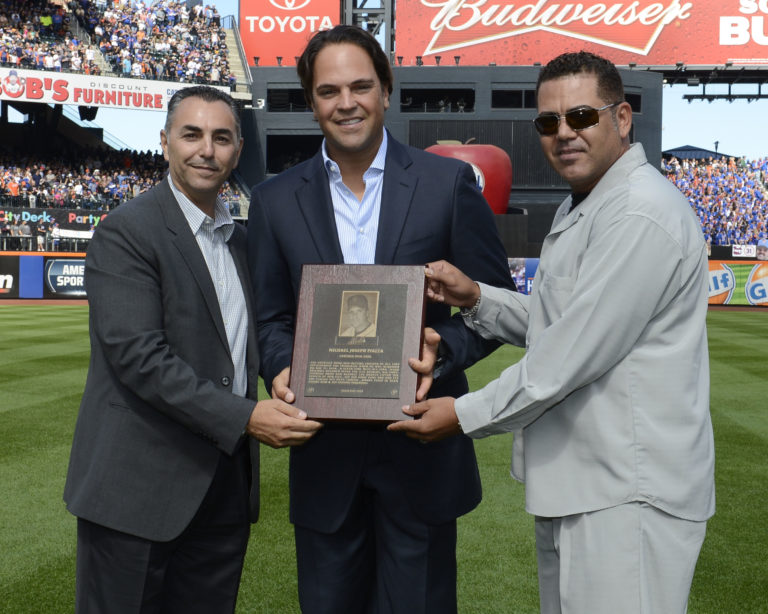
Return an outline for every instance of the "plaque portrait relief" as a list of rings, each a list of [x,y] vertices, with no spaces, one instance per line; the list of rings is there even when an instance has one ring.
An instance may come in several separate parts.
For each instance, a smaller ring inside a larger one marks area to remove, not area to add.
[[[379,303],[379,292],[343,291],[339,327],[339,337],[357,338],[377,337],[377,318]]]

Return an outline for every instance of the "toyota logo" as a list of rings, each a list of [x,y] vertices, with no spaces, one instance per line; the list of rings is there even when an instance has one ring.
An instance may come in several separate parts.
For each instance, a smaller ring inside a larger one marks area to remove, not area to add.
[[[279,9],[288,11],[292,11],[299,10],[305,7],[309,4],[311,0],[269,0],[270,4]]]

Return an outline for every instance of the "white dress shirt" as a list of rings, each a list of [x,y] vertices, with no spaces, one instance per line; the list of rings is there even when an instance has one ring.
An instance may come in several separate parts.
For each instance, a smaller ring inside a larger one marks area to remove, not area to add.
[[[205,259],[217,296],[226,332],[234,368],[233,394],[245,396],[247,389],[247,375],[246,352],[248,329],[248,317],[244,294],[234,261],[227,244],[234,230],[234,222],[222,200],[217,198],[213,218],[207,215],[176,188],[169,173],[168,178],[170,187],[185,217]]]

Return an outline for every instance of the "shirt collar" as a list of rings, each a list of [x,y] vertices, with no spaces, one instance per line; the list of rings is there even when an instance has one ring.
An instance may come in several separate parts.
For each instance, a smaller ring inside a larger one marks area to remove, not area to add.
[[[168,177],[169,186],[190,228],[195,235],[198,232],[205,221],[211,219],[176,187],[169,172]],[[221,228],[225,241],[229,240],[234,230],[234,222],[225,204],[221,198],[217,196],[214,209],[214,213],[213,224],[214,230]]]
[[[368,170],[373,169],[383,171],[385,167],[386,154],[387,150],[388,136],[386,129],[383,129],[383,138],[377,153]],[[326,139],[324,137],[322,144],[321,150],[326,171],[330,177],[331,175],[339,173],[338,166],[328,155],[326,143]]]

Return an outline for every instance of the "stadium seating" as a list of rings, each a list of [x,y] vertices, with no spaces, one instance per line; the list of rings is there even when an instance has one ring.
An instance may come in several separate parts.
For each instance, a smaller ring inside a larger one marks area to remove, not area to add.
[[[24,155],[23,160],[9,154],[0,154],[0,207],[17,208],[33,207],[40,208],[62,208],[106,211],[150,188],[163,178],[167,166],[162,155],[149,152],[123,151],[83,151],[76,155],[69,151],[67,155],[36,159]],[[240,215],[241,196],[238,190],[226,182],[220,193],[234,215]]]
[[[127,77],[234,86],[234,76],[230,70],[228,50],[218,11],[211,5],[196,5],[190,9],[185,2],[162,0],[151,5],[140,2],[134,6],[128,5],[108,7],[82,0],[76,15],[115,73]]]
[[[135,5],[128,3],[81,0],[64,4],[47,0],[0,0],[0,65],[12,68],[102,74],[102,64],[114,74],[123,77],[235,86],[236,78],[230,69],[229,54],[219,14],[213,5],[197,5],[189,9],[184,1],[161,0],[152,4],[140,2]],[[79,40],[72,30],[73,19],[88,33],[85,41]]]
[[[672,158],[663,161],[664,173],[686,196],[700,220],[705,238],[710,245],[756,244],[758,240],[768,238],[766,219],[768,215],[768,196],[765,183],[768,176],[768,158],[752,160],[730,158],[694,160]]]

